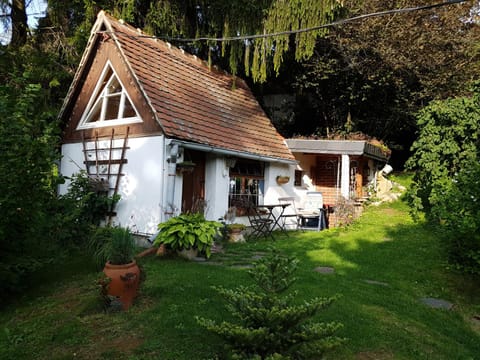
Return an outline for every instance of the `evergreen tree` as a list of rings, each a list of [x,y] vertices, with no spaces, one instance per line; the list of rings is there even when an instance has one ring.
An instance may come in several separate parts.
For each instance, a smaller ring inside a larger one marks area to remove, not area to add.
[[[270,254],[257,261],[253,269],[249,273],[255,282],[255,287],[246,287],[242,286],[233,290],[222,287],[215,288],[227,303],[227,308],[238,321],[234,322],[226,321],[219,323],[213,320],[197,317],[199,324],[228,342],[228,350],[233,352],[238,358],[277,359],[310,359],[316,356],[321,356],[327,351],[341,344],[345,340],[333,335],[342,325],[336,322],[320,323],[312,321],[312,317],[332,303],[337,297],[323,298],[316,298],[302,304],[295,304],[295,298],[298,292],[287,292],[295,280],[293,274],[297,267],[298,260],[284,256],[273,250]]]

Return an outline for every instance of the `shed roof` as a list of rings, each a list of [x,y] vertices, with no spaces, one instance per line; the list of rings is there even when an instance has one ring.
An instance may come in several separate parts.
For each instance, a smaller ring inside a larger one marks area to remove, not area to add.
[[[286,139],[287,144],[292,152],[316,154],[341,155],[343,154],[348,155],[361,155],[382,161],[387,161],[389,158],[389,154],[381,149],[381,148],[372,144],[367,141],[355,140],[318,140],[296,139]]]
[[[166,136],[172,138],[223,150],[256,155],[274,160],[294,162],[294,157],[288,148],[284,139],[276,130],[247,85],[243,80],[228,73],[211,68],[205,62],[190,54],[165,42],[145,34],[129,25],[112,17],[101,11],[93,28],[91,38],[84,57],[94,56],[95,51],[89,48],[96,42],[91,39],[101,36],[112,38],[138,86]],[[61,112],[68,108],[67,103],[72,100],[70,95],[76,93],[71,89]],[[83,59],[79,71],[89,71],[81,67],[92,63]]]

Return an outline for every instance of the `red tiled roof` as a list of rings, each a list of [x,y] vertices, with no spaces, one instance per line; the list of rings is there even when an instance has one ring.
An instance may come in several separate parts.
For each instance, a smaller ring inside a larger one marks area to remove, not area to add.
[[[101,12],[99,16],[99,20],[103,17],[107,30],[119,46],[122,53],[138,81],[141,88],[157,116],[157,120],[164,130],[166,136],[208,146],[286,160],[295,160],[283,138],[275,129],[244,81],[229,74],[209,68],[205,62],[163,41],[149,37],[130,26]],[[235,80],[235,87],[231,86]]]

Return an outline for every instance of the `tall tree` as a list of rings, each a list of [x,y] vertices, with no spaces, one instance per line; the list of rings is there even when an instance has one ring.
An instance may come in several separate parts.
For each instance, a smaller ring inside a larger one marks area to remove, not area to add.
[[[25,0],[12,0],[11,10],[12,28],[12,35],[11,46],[20,46],[25,44],[27,40],[28,31],[28,27]]]
[[[59,19],[66,15],[85,34],[93,21],[96,13],[102,9],[160,38],[168,39],[173,42],[211,60],[228,59],[223,63],[229,66],[231,72],[235,74],[243,71],[257,82],[266,82],[268,74],[274,72],[278,73],[285,54],[293,45],[297,59],[305,59],[312,55],[316,39],[326,33],[320,30],[290,35],[286,34],[273,37],[243,40],[218,41],[213,39],[235,37],[256,34],[267,34],[282,31],[295,31],[299,29],[320,25],[333,19],[341,4],[341,0],[321,0],[317,1],[303,0],[286,1],[282,0],[167,0],[156,1],[146,0],[106,0],[102,1],[84,0],[72,0],[68,1],[50,0],[49,7],[52,11],[50,17]],[[69,13],[70,5],[83,7],[81,11]],[[184,41],[204,36],[212,40],[198,41]]]
[[[389,145],[407,151],[415,137],[416,126],[415,113],[432,100],[465,94],[480,70],[480,56],[478,45],[480,38],[480,27],[474,22],[468,20],[472,3],[449,5],[429,10],[415,11],[367,18],[332,28],[327,37],[318,40],[314,54],[310,59],[287,69],[296,76],[293,83],[298,101],[302,103],[295,115],[296,121],[287,124],[288,135],[295,133],[327,135],[327,130],[344,130],[348,119],[354,131],[360,131],[388,141]],[[432,2],[413,0],[373,0],[363,1],[345,0],[343,17],[348,18],[376,12],[425,5]]]
[[[374,17],[337,28],[335,37],[337,45],[344,53],[349,65],[370,76],[375,77],[376,69],[387,70],[395,75],[392,81],[419,85],[416,96],[423,106],[433,99],[443,99],[469,91],[469,87],[464,84],[477,78],[479,63],[478,41],[480,37],[480,29],[477,24],[468,20],[472,5],[471,1],[463,4],[452,4],[431,9]],[[366,1],[346,0],[346,6],[349,10],[348,16],[352,16],[386,10],[427,5],[435,1],[407,0],[388,1],[384,0],[372,0]]]
[[[26,5],[25,0],[0,0],[0,8],[3,13],[3,20],[4,26],[11,25],[11,37],[10,46],[17,48],[25,44],[27,40],[28,30],[27,16],[26,9]]]

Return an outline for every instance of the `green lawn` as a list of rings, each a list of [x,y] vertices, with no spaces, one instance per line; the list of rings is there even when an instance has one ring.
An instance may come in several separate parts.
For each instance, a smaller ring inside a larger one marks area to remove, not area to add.
[[[222,301],[211,286],[218,285],[229,287],[250,283],[247,266],[273,246],[298,258],[300,262],[294,289],[299,291],[299,301],[338,294],[342,295],[330,308],[319,314],[319,320],[335,320],[345,324],[339,335],[348,339],[345,345],[328,355],[329,359],[480,359],[480,323],[474,316],[480,316],[480,288],[478,279],[471,279],[450,272],[444,262],[436,233],[425,225],[411,222],[405,203],[399,201],[391,204],[368,208],[358,222],[346,229],[317,232],[292,233],[289,238],[281,237],[275,242],[263,241],[225,246],[225,253],[212,255],[208,263],[195,263],[172,258],[147,258],[142,261],[147,275],[140,297],[128,313],[103,314],[98,304],[95,281],[100,275],[89,271],[88,263],[79,258],[75,265],[58,268],[43,277],[50,278],[65,271],[60,280],[35,289],[21,300],[0,312],[0,359],[215,359],[220,357],[223,344],[198,326],[194,319],[195,314],[214,319],[229,318]],[[440,298],[455,304],[452,310],[432,309],[419,300],[426,297]],[[313,270],[320,266],[334,267],[335,274],[322,274]]]

